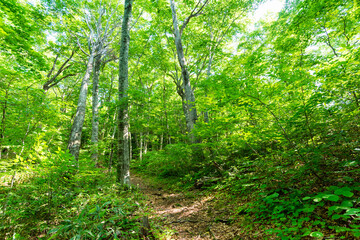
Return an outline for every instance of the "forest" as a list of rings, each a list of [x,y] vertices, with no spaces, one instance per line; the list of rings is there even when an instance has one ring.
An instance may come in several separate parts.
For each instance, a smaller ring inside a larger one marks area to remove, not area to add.
[[[219,240],[242,239],[360,239],[360,2],[356,0],[23,0],[0,0],[0,239],[72,239],[200,239]],[[281,9],[272,11],[276,4],[281,4]],[[259,12],[266,5],[269,10]]]

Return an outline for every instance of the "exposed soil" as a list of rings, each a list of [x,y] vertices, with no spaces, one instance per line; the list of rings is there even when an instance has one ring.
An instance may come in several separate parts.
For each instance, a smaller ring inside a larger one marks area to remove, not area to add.
[[[155,222],[155,225],[160,226],[162,232],[169,232],[160,239],[174,239],[178,240],[187,239],[224,240],[233,239],[254,239],[254,237],[250,238],[241,234],[241,229],[237,223],[232,222],[229,218],[229,213],[234,210],[229,206],[215,207],[215,199],[209,194],[205,195],[202,191],[194,190],[184,193],[171,193],[171,190],[165,190],[161,187],[156,187],[152,186],[138,176],[132,176],[132,184],[137,185],[142,193],[147,196],[147,202],[150,208],[154,210],[149,218],[151,222]]]

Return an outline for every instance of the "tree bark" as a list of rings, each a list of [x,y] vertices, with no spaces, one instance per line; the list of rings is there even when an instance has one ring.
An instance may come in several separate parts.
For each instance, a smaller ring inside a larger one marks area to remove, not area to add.
[[[209,79],[211,75],[211,69],[212,65],[213,55],[210,49],[209,60],[207,70],[207,78]],[[204,121],[205,123],[209,123],[209,116],[207,108],[204,113]],[[208,90],[206,87],[205,92],[205,97],[207,97],[207,94]]]
[[[120,102],[119,110],[118,127],[119,131],[118,138],[118,146],[119,150],[118,153],[117,176],[117,181],[121,184],[129,185],[130,181],[130,163],[129,140],[129,127],[128,104],[128,63],[129,47],[130,37],[129,32],[131,19],[132,5],[133,0],[125,0],[124,7],[124,13],[122,25],[121,39],[120,46],[119,69],[119,104]]]
[[[143,158],[143,145],[144,139],[143,138],[143,134],[141,131],[140,136],[140,150],[139,155],[141,162]]]
[[[167,109],[166,96],[166,91],[165,80],[165,76],[163,79],[163,105],[165,120],[165,124],[166,132],[164,138],[165,136],[165,145],[170,144],[171,144],[170,137],[171,139],[169,126],[168,119]]]
[[[92,100],[92,133],[91,137],[92,149],[92,155],[91,157],[96,167],[98,163],[98,149],[99,127],[99,79],[101,63],[101,54],[100,54],[95,58],[94,65],[93,81]]]
[[[91,53],[88,60],[86,72],[82,81],[78,102],[78,104],[76,112],[74,119],[70,136],[68,146],[70,153],[74,156],[77,161],[78,161],[81,142],[81,138],[84,121],[85,117],[86,107],[86,101],[88,89],[89,79],[90,81],[90,75],[92,71],[94,58],[94,53]]]
[[[173,0],[170,0],[170,5],[172,13],[173,24],[174,32],[175,42],[177,53],[178,60],[180,65],[183,81],[184,96],[185,100],[183,107],[186,120],[186,124],[191,143],[195,143],[196,141],[195,137],[192,131],[195,125],[197,118],[197,112],[195,104],[195,96],[191,86],[189,72],[188,74],[187,65],[183,49],[180,31],[179,29],[178,22],[175,5]]]
[[[8,84],[7,88],[5,91],[5,97],[2,110],[2,116],[0,130],[0,160],[2,157],[2,151],[3,151],[2,147],[5,137],[4,133],[5,135],[6,121],[6,115],[8,99],[9,95],[9,91],[11,83],[11,79]]]

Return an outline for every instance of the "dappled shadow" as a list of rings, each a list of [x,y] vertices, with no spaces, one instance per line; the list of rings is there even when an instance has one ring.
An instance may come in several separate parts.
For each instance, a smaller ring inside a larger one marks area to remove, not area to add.
[[[194,190],[186,193],[171,193],[161,188],[153,187],[145,183],[142,179],[137,176],[132,176],[132,183],[138,186],[143,193],[147,196],[148,205],[154,211],[150,217],[152,222],[154,222],[164,230],[167,229],[168,231],[173,233],[163,237],[162,239],[199,239],[212,240],[217,239],[221,240],[236,239],[248,239],[247,237],[241,236],[241,229],[235,224],[231,224],[231,222],[228,218],[229,214],[228,206],[224,206],[224,209],[214,209],[214,197],[204,195],[200,190]]]

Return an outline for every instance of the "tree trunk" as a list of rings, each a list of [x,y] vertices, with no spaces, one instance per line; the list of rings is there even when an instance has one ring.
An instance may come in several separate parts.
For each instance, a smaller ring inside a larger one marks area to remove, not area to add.
[[[143,150],[143,154],[146,155],[148,150],[148,145],[149,141],[148,143],[149,136],[149,132],[148,131],[145,135],[144,140]]]
[[[186,120],[187,130],[189,134],[191,144],[196,142],[195,137],[192,131],[196,122],[197,118],[197,111],[195,105],[195,96],[193,91],[191,87],[190,78],[187,68],[187,65],[183,49],[178,23],[174,1],[170,0],[170,6],[172,11],[172,15],[174,32],[175,42],[177,53],[178,60],[181,68],[182,75],[183,81],[184,95],[185,101],[183,107],[185,115]]]
[[[117,143],[116,145],[115,137],[117,132],[117,124],[115,122],[114,126],[113,132],[111,136],[110,154],[109,161],[109,172],[111,172],[111,171],[113,160],[114,151],[116,150]],[[115,108],[115,112],[117,111]],[[117,118],[116,121],[114,121],[117,122]],[[114,118],[115,120],[115,115]]]
[[[207,76],[208,80],[210,78],[212,65],[213,55],[211,51],[210,50],[209,62],[208,63],[207,72]],[[206,109],[204,113],[204,121],[205,123],[209,123],[209,119],[208,110]],[[207,94],[208,90],[206,87],[205,92],[205,97],[207,97]]]
[[[120,46],[119,69],[119,101],[120,105],[119,110],[118,127],[119,131],[118,138],[118,145],[119,149],[118,154],[117,177],[117,181],[123,184],[129,185],[130,181],[130,164],[129,141],[129,127],[128,104],[128,65],[129,45],[130,37],[129,33],[131,18],[132,4],[133,0],[125,0],[124,7],[124,13],[122,25],[121,39]]]
[[[129,132],[129,155],[130,161],[131,161],[133,153],[132,137],[132,136],[131,132]]]
[[[99,54],[95,59],[94,64],[93,84],[92,99],[92,133],[91,137],[92,149],[92,155],[91,157],[96,167],[98,164],[98,148],[99,126],[99,80],[101,61],[101,57],[103,57]]]
[[[140,161],[142,161],[143,157],[143,135],[141,131],[140,136],[140,146],[139,153]]]
[[[172,144],[171,143],[170,137],[171,139],[169,126],[168,119],[167,109],[166,96],[166,89],[165,82],[165,78],[164,76],[163,83],[163,105],[165,120],[166,133],[164,137],[166,138],[165,145],[168,144]],[[166,142],[167,140],[167,143]]]
[[[160,146],[159,150],[162,150],[163,148],[163,144],[164,140],[163,142],[164,138],[164,134],[162,133],[160,136]]]
[[[90,76],[92,71],[94,58],[94,54],[92,53],[91,53],[88,60],[86,72],[82,81],[78,102],[78,104],[76,112],[74,119],[70,136],[68,146],[70,153],[74,156],[77,161],[79,157],[79,155],[81,140],[82,130],[84,122],[86,109],[86,101]]]
[[[0,160],[2,157],[2,151],[3,151],[2,147],[5,137],[4,133],[5,135],[6,121],[6,115],[8,99],[9,95],[9,91],[11,83],[11,81],[10,80],[7,89],[5,91],[5,97],[2,110],[2,116],[0,130]]]

